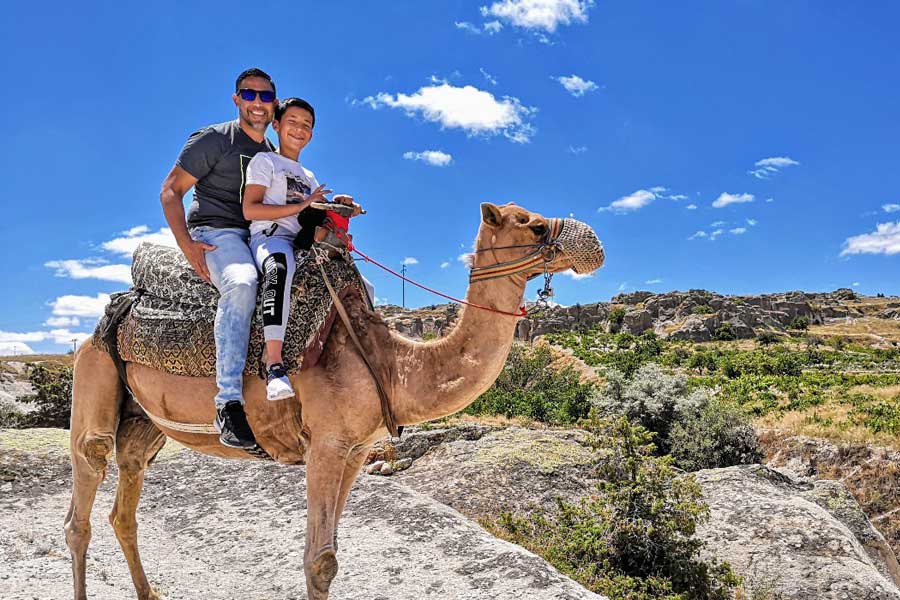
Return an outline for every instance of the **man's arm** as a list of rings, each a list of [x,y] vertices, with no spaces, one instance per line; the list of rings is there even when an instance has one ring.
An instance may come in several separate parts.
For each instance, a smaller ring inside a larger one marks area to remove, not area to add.
[[[215,246],[196,241],[192,239],[186,225],[183,203],[183,196],[198,180],[176,164],[170,172],[162,184],[160,199],[166,220],[173,233],[179,247],[195,271],[204,281],[211,282],[205,258],[205,252],[216,249]]]

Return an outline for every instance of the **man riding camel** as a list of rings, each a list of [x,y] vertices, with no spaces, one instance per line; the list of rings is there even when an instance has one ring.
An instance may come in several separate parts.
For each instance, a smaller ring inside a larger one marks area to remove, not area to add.
[[[258,152],[274,152],[274,147],[266,137],[267,126],[272,122],[277,100],[275,86],[270,76],[256,67],[242,72],[237,78],[232,98],[239,114],[236,120],[209,126],[195,132],[188,139],[171,171],[163,182],[160,197],[166,219],[180,249],[199,276],[216,287],[220,294],[215,319],[214,334],[216,349],[216,424],[222,445],[238,448],[253,448],[257,444],[244,412],[243,376],[257,294],[257,268],[249,246],[250,232],[241,207],[247,165]],[[185,221],[183,196],[193,186],[194,196]]]

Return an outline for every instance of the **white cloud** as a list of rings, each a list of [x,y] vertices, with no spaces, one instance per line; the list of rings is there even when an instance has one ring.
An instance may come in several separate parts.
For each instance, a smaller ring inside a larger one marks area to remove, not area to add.
[[[44,323],[44,325],[52,327],[76,327],[80,325],[80,320],[76,317],[49,317]]]
[[[656,186],[651,188],[650,187],[650,191],[657,194],[660,194],[669,190],[665,187],[663,186]]]
[[[486,17],[493,17],[521,28],[532,30],[542,30],[553,34],[559,26],[574,23],[586,23],[588,19],[587,11],[594,5],[593,0],[500,0],[490,5],[481,7],[481,14]]]
[[[715,228],[720,227],[726,224],[726,221],[722,221],[720,220],[714,222],[710,224],[710,228],[711,227]]]
[[[123,264],[105,264],[106,261],[98,259],[69,259],[71,260],[50,261],[45,263],[46,267],[55,269],[54,275],[58,277],[68,277],[74,279],[95,279],[131,284],[132,282],[130,266]]]
[[[99,317],[103,315],[105,307],[109,302],[110,298],[109,294],[98,293],[96,297],[73,295],[67,295],[61,296],[51,303],[53,308],[52,313],[54,316]]]
[[[658,279],[653,279],[645,281],[645,284],[649,285],[653,285],[657,284],[662,283],[662,279],[656,278]]]
[[[851,237],[845,240],[841,256],[852,254],[879,254],[892,255],[900,253],[900,221],[876,224],[876,231]]]
[[[707,237],[707,232],[701,230],[696,232],[693,235],[688,238],[690,240]]]
[[[640,209],[649,204],[657,198],[657,194],[648,190],[640,189],[628,195],[619,198],[606,207],[603,207],[597,210],[602,211],[607,210],[615,212],[622,213]]]
[[[433,166],[443,167],[449,165],[452,160],[452,155],[439,150],[426,150],[421,152],[415,152],[409,151],[404,153],[403,156],[406,160],[421,161]]]
[[[174,236],[169,228],[162,228],[153,233],[148,233],[149,229],[145,226],[137,226],[125,232],[124,236],[107,241],[102,244],[103,249],[116,254],[130,257],[134,251],[142,242],[146,242],[173,247],[177,247]]]
[[[561,76],[552,78],[557,81],[570,93],[576,97],[581,97],[586,93],[598,89],[597,84],[592,81],[583,79],[574,74],[570,76]]]
[[[742,227],[737,227],[739,228],[734,228],[729,230],[730,233],[734,235],[739,235],[744,234],[747,230],[746,228]]]
[[[861,284],[858,282],[853,282],[852,285],[852,287],[857,287]]]
[[[625,290],[627,286],[627,282],[623,282],[617,287],[618,291],[623,291]]]
[[[772,198],[770,197],[765,200],[766,203],[770,203],[774,202],[774,198]]]
[[[588,147],[583,145],[581,146],[574,146],[570,145],[568,148],[568,151],[576,156],[584,153],[588,151]]]
[[[28,332],[12,332],[0,331],[0,342],[4,343],[11,342],[40,342],[46,340],[48,335],[47,332],[40,331]]]
[[[457,256],[457,260],[468,268],[472,267],[474,259],[474,255],[471,253],[463,253]]]
[[[4,356],[12,355],[35,354],[34,350],[26,344],[22,342],[0,342],[0,355],[6,355]]]
[[[752,202],[754,199],[754,195],[745,193],[739,194],[722,193],[711,205],[715,208],[721,208],[730,204]]]
[[[449,261],[445,261],[440,264],[440,268],[443,269],[447,268],[450,266],[450,262]]]
[[[716,229],[709,234],[709,238],[710,240],[714,240],[719,236],[724,233],[724,229]]]
[[[882,205],[882,208],[885,212],[890,213],[900,211],[900,204],[896,204],[893,203],[889,204]]]
[[[419,261],[414,257],[405,257],[403,261],[402,262],[403,265],[414,265],[419,263]]]
[[[758,223],[758,221],[754,219],[746,219],[746,223],[751,226],[756,226]]]
[[[485,70],[484,68],[478,68],[485,79],[486,80],[493,85],[497,85],[498,82],[496,78]]]
[[[519,99],[512,97],[504,97],[498,100],[494,95],[470,85],[458,87],[445,83],[422,87],[412,95],[400,93],[393,95],[382,92],[364,99],[364,103],[375,109],[385,106],[404,110],[409,117],[418,115],[427,120],[438,123],[444,128],[460,128],[471,136],[479,135],[492,136],[501,134],[516,143],[527,143],[536,132],[527,119],[536,112],[536,108],[523,106]]]
[[[748,171],[749,174],[759,179],[767,179],[771,176],[778,173],[786,167],[799,165],[800,163],[788,157],[771,157],[757,161],[754,166],[757,168]]]
[[[62,329],[55,329],[50,331],[49,335],[52,341],[56,344],[65,345],[72,344],[73,340],[78,344],[90,337],[91,337],[92,333],[86,332],[73,332],[64,328]]]
[[[580,280],[587,279],[593,277],[594,273],[593,272],[589,273],[584,273],[580,274],[570,269],[562,272],[562,274],[570,277],[574,280]]]
[[[483,24],[483,31],[489,35],[493,35],[500,32],[502,30],[503,26],[501,22],[497,20],[493,20]]]
[[[685,200],[689,197],[688,196],[681,194],[678,194],[674,195],[670,195],[669,198],[675,201]]]
[[[698,208],[697,205],[693,204],[690,204],[685,207],[685,208],[689,210],[695,210]]]
[[[457,28],[473,34],[480,34],[481,30],[476,26],[469,22],[463,21],[461,22],[455,22],[456,29]]]

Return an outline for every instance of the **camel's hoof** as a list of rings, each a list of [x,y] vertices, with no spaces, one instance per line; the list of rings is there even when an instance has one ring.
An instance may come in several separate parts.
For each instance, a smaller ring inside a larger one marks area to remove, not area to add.
[[[140,600],[164,600],[163,596],[162,596],[154,589],[151,587],[146,595],[140,597]]]
[[[338,567],[338,563],[335,552],[331,550],[326,550],[311,563],[310,570],[310,575],[312,584],[316,591],[324,594],[328,592],[331,583],[337,573]]]

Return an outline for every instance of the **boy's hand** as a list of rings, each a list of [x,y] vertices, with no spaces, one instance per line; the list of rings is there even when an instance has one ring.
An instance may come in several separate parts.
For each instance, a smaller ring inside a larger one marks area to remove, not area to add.
[[[184,246],[180,248],[188,261],[199,277],[208,283],[211,283],[210,276],[206,262],[205,253],[216,249],[217,246],[194,240],[191,240]]]
[[[325,189],[325,184],[321,184],[312,192],[308,195],[306,199],[307,205],[316,202],[327,202],[328,200],[326,197],[327,194],[330,194],[334,191],[330,189]]]

